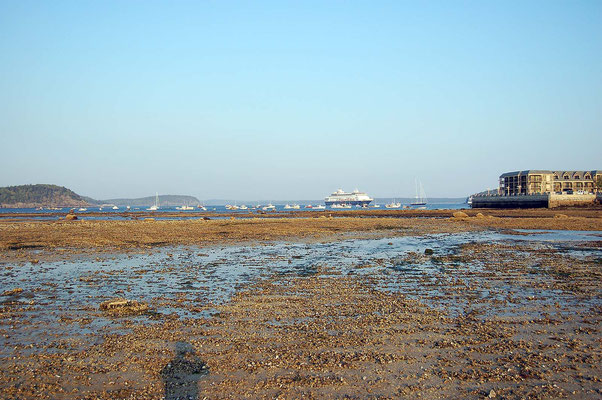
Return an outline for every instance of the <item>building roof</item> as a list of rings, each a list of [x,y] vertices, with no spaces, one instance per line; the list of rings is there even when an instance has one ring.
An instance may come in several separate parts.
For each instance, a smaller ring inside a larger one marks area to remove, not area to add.
[[[553,174],[557,175],[559,180],[563,180],[562,179],[564,175],[568,174],[570,179],[584,179],[585,174],[589,174],[592,178],[598,174],[602,174],[602,170],[573,171],[568,171],[536,170],[524,170],[522,171],[516,171],[504,173],[499,177],[502,178],[520,175],[541,174]]]
[[[552,171],[546,170],[524,170],[522,171],[518,171],[508,172],[501,175],[500,174],[500,178],[508,177],[513,176],[519,175],[537,174],[541,174],[552,173]]]

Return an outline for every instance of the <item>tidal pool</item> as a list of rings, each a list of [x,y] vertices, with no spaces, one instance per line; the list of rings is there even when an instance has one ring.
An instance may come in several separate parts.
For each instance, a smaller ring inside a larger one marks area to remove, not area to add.
[[[375,279],[380,290],[397,291],[431,306],[455,314],[474,312],[489,316],[524,315],[528,318],[540,316],[556,303],[566,311],[575,308],[599,307],[602,303],[599,292],[584,297],[553,285],[554,275],[543,273],[554,260],[547,255],[596,263],[600,263],[602,248],[594,244],[602,239],[600,232],[574,231],[523,231],[516,234],[491,231],[375,239],[349,240],[320,243],[288,242],[272,242],[220,247],[175,247],[157,248],[141,254],[100,255],[94,259],[77,258],[36,264],[24,263],[0,263],[1,292],[21,287],[22,292],[0,297],[1,306],[9,313],[0,322],[0,333],[4,333],[1,355],[9,355],[14,344],[50,342],[69,335],[91,335],[123,329],[122,318],[109,317],[98,311],[99,303],[110,298],[121,297],[149,303],[153,311],[126,319],[147,324],[165,318],[207,318],[212,316],[215,305],[229,300],[236,291],[259,279],[285,280],[291,277],[308,277],[325,268],[333,274],[349,274],[362,275]],[[479,256],[463,253],[467,246],[499,244],[503,249],[498,258],[491,249]],[[519,274],[515,270],[516,264],[523,268]],[[430,249],[434,252],[425,256],[425,249]]]

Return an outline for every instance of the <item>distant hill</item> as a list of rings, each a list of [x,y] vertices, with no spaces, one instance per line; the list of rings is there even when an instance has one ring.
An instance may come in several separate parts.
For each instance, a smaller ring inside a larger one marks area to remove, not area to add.
[[[112,204],[119,206],[146,207],[153,205],[155,202],[155,196],[132,199],[116,199],[98,200],[88,197],[79,195],[67,188],[55,185],[45,184],[34,184],[32,185],[25,185],[5,187],[0,188],[0,208],[25,208],[48,207],[81,207],[93,205]],[[159,205],[165,207],[186,205],[195,206],[201,203],[196,197],[184,195],[161,195],[159,198]]]
[[[24,208],[47,207],[78,207],[90,205],[87,201],[79,195],[68,189],[60,186],[47,184],[34,184],[32,185],[25,185],[4,187],[0,188],[0,207],[5,208]]]
[[[155,203],[155,196],[151,196],[147,197],[130,199],[125,198],[115,199],[96,200],[88,197],[84,198],[92,204],[98,205],[103,204],[113,204],[117,206],[145,207],[149,207]],[[159,195],[159,206],[166,207],[180,206],[184,205],[195,206],[201,204],[199,200],[195,197],[186,195]]]

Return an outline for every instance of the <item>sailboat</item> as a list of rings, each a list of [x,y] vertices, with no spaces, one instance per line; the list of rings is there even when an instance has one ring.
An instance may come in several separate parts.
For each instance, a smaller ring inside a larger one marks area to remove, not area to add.
[[[147,210],[151,211],[155,211],[158,210],[159,206],[159,202],[158,191],[156,194],[155,204],[149,207]]]
[[[385,204],[385,207],[391,209],[395,208],[399,208],[401,207],[401,203],[400,202],[396,202],[396,201],[394,198],[393,202]]]
[[[416,192],[415,201],[410,204],[413,206],[423,206],[427,204],[426,194],[425,193],[421,182],[417,179],[416,180]]]

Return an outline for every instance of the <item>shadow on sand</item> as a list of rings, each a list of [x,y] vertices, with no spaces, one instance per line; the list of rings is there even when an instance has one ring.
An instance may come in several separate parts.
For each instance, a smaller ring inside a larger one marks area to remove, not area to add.
[[[161,376],[164,384],[165,400],[194,400],[199,399],[199,380],[209,373],[208,367],[196,354],[194,349],[189,343],[183,342],[177,342],[175,346],[176,354],[175,358],[161,370]]]

